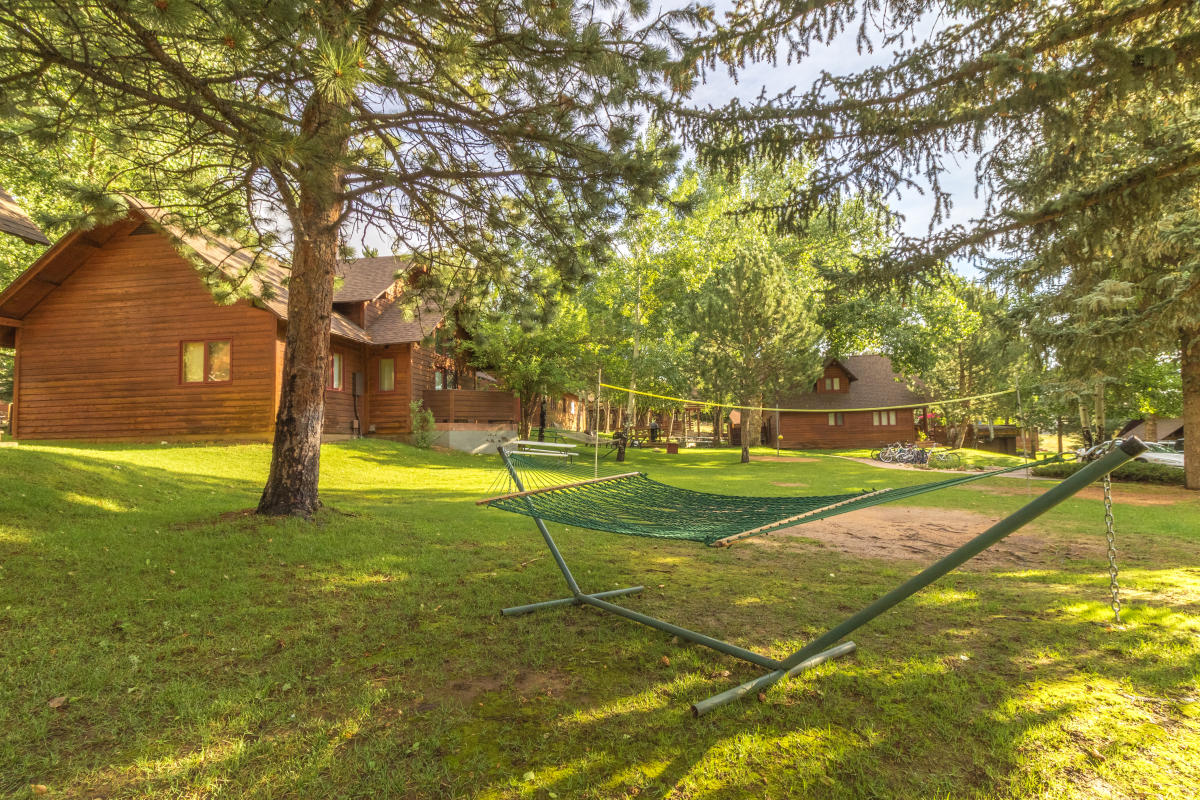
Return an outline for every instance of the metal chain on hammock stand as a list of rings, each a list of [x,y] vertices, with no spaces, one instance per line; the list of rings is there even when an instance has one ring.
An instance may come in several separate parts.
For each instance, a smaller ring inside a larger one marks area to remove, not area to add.
[[[1121,603],[1119,595],[1118,570],[1116,561],[1117,553],[1115,542],[1115,529],[1112,508],[1111,486],[1110,475],[1106,473],[1103,478],[1103,491],[1107,546],[1107,552],[1109,567],[1111,602],[1111,607],[1114,613],[1115,624],[1121,625]]]

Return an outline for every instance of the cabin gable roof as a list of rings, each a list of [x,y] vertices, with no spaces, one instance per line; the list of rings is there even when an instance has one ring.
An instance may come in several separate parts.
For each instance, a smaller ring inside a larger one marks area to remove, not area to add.
[[[928,402],[925,397],[909,388],[903,377],[896,373],[888,357],[880,354],[867,354],[827,360],[826,367],[836,363],[846,373],[850,383],[848,391],[837,393],[807,391],[800,393],[784,394],[780,399],[779,405],[786,408],[805,409],[835,409],[874,408],[892,406],[922,406]]]
[[[225,237],[184,229],[169,211],[126,197],[131,212],[125,219],[90,230],[76,230],[64,236],[0,293],[0,331],[13,329],[43,299],[116,234],[129,234],[148,221],[156,234],[168,236],[182,257],[191,257],[245,291],[250,302],[283,320],[287,319],[289,269],[265,253],[255,251]],[[365,344],[387,344],[420,341],[438,327],[445,315],[429,303],[411,319],[406,316],[399,299],[369,326],[381,337],[378,341],[366,330],[335,310],[331,315],[331,332],[334,336]],[[389,283],[370,299],[377,297],[395,282],[397,267],[385,264],[385,259],[365,259],[377,263],[363,270],[350,265],[347,273],[363,275],[354,283],[356,293],[368,292],[387,275]],[[0,339],[7,342],[11,334]]]
[[[338,275],[342,278],[342,285],[335,290],[333,302],[337,303],[360,302],[367,302],[377,299],[395,284],[402,274],[410,270],[413,265],[411,259],[395,256],[382,256],[356,259],[339,263]]]
[[[51,243],[37,225],[33,222],[4,188],[0,186],[0,232],[15,236],[31,244],[49,245]]]

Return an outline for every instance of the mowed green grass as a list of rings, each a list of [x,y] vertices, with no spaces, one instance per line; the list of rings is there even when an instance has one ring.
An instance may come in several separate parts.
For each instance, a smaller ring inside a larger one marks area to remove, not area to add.
[[[1127,626],[1110,626],[1101,507],[1095,497],[1073,499],[1041,519],[1036,530],[1050,543],[1077,542],[1037,568],[1002,567],[957,572],[853,635],[858,653],[695,721],[689,704],[758,674],[748,665],[588,608],[563,608],[506,620],[498,608],[564,595],[564,586],[529,519],[473,505],[496,482],[497,458],[421,451],[390,442],[363,441],[324,448],[322,476],[326,508],[313,523],[247,517],[266,475],[267,447],[0,447],[0,796],[26,797],[43,784],[51,797],[112,798],[641,798],[1195,797],[1200,789],[1200,498],[1173,488],[1117,486]],[[585,590],[646,583],[646,592],[623,603],[780,658],[915,571],[921,563],[858,558],[794,537],[722,550],[550,526]],[[669,483],[732,494],[825,493],[927,481],[929,473],[878,469],[839,458],[739,463],[737,451],[689,451],[676,456],[630,450],[631,465]],[[973,511],[994,519],[1016,508],[1049,484],[1000,478],[911,500],[912,505]]]

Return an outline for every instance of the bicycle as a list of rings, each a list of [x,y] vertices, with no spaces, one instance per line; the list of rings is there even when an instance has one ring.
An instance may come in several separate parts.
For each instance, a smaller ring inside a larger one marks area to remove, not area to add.
[[[959,454],[950,450],[930,450],[928,458],[928,465],[930,468],[947,469],[959,469],[962,465],[962,459]]]

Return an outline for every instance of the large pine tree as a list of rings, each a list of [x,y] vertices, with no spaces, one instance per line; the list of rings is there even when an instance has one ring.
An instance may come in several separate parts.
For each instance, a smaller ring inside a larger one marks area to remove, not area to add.
[[[186,223],[232,233],[245,217],[258,234],[279,233],[290,258],[289,313],[282,387],[270,476],[258,509],[263,513],[309,515],[318,505],[319,450],[335,265],[343,240],[351,231],[374,233],[427,259],[493,276],[509,267],[507,253],[533,252],[570,279],[589,261],[601,257],[623,201],[643,202],[667,161],[648,157],[635,138],[643,109],[655,103],[668,57],[658,38],[669,35],[670,18],[645,20],[646,4],[638,0],[623,9],[589,2],[522,3],[512,0],[400,3],[378,0],[0,0],[0,100],[8,119],[21,118],[25,139],[51,141],[59,134],[95,129],[123,143],[122,175],[136,175],[147,200],[158,201],[166,189],[187,196],[171,208]],[[171,154],[203,153],[182,167]],[[565,241],[558,234],[573,229],[586,235]],[[86,189],[106,188],[110,174]]]
[[[892,51],[883,64],[845,75],[823,75],[815,84],[750,108],[734,101],[717,118],[705,111],[683,111],[683,128],[708,165],[729,170],[762,158],[781,162],[802,152],[816,155],[819,166],[811,182],[797,186],[788,201],[770,209],[783,225],[802,225],[815,213],[834,206],[847,187],[889,199],[923,183],[937,198],[934,224],[943,222],[950,198],[941,186],[948,164],[965,152],[978,158],[978,180],[989,202],[981,219],[943,227],[927,237],[901,239],[889,255],[873,261],[865,275],[901,281],[926,274],[950,255],[982,257],[1006,248],[1017,257],[1001,267],[997,277],[1056,296],[1060,312],[1068,307],[1081,334],[1111,337],[1114,351],[1133,341],[1152,349],[1169,340],[1182,356],[1188,441],[1187,485],[1200,489],[1200,273],[1195,268],[1196,192],[1200,182],[1200,115],[1194,101],[1200,72],[1200,5],[1192,0],[801,0],[740,0],[724,22],[691,47],[688,62],[736,69],[753,60],[802,61],[830,40],[857,28],[859,46]]]

